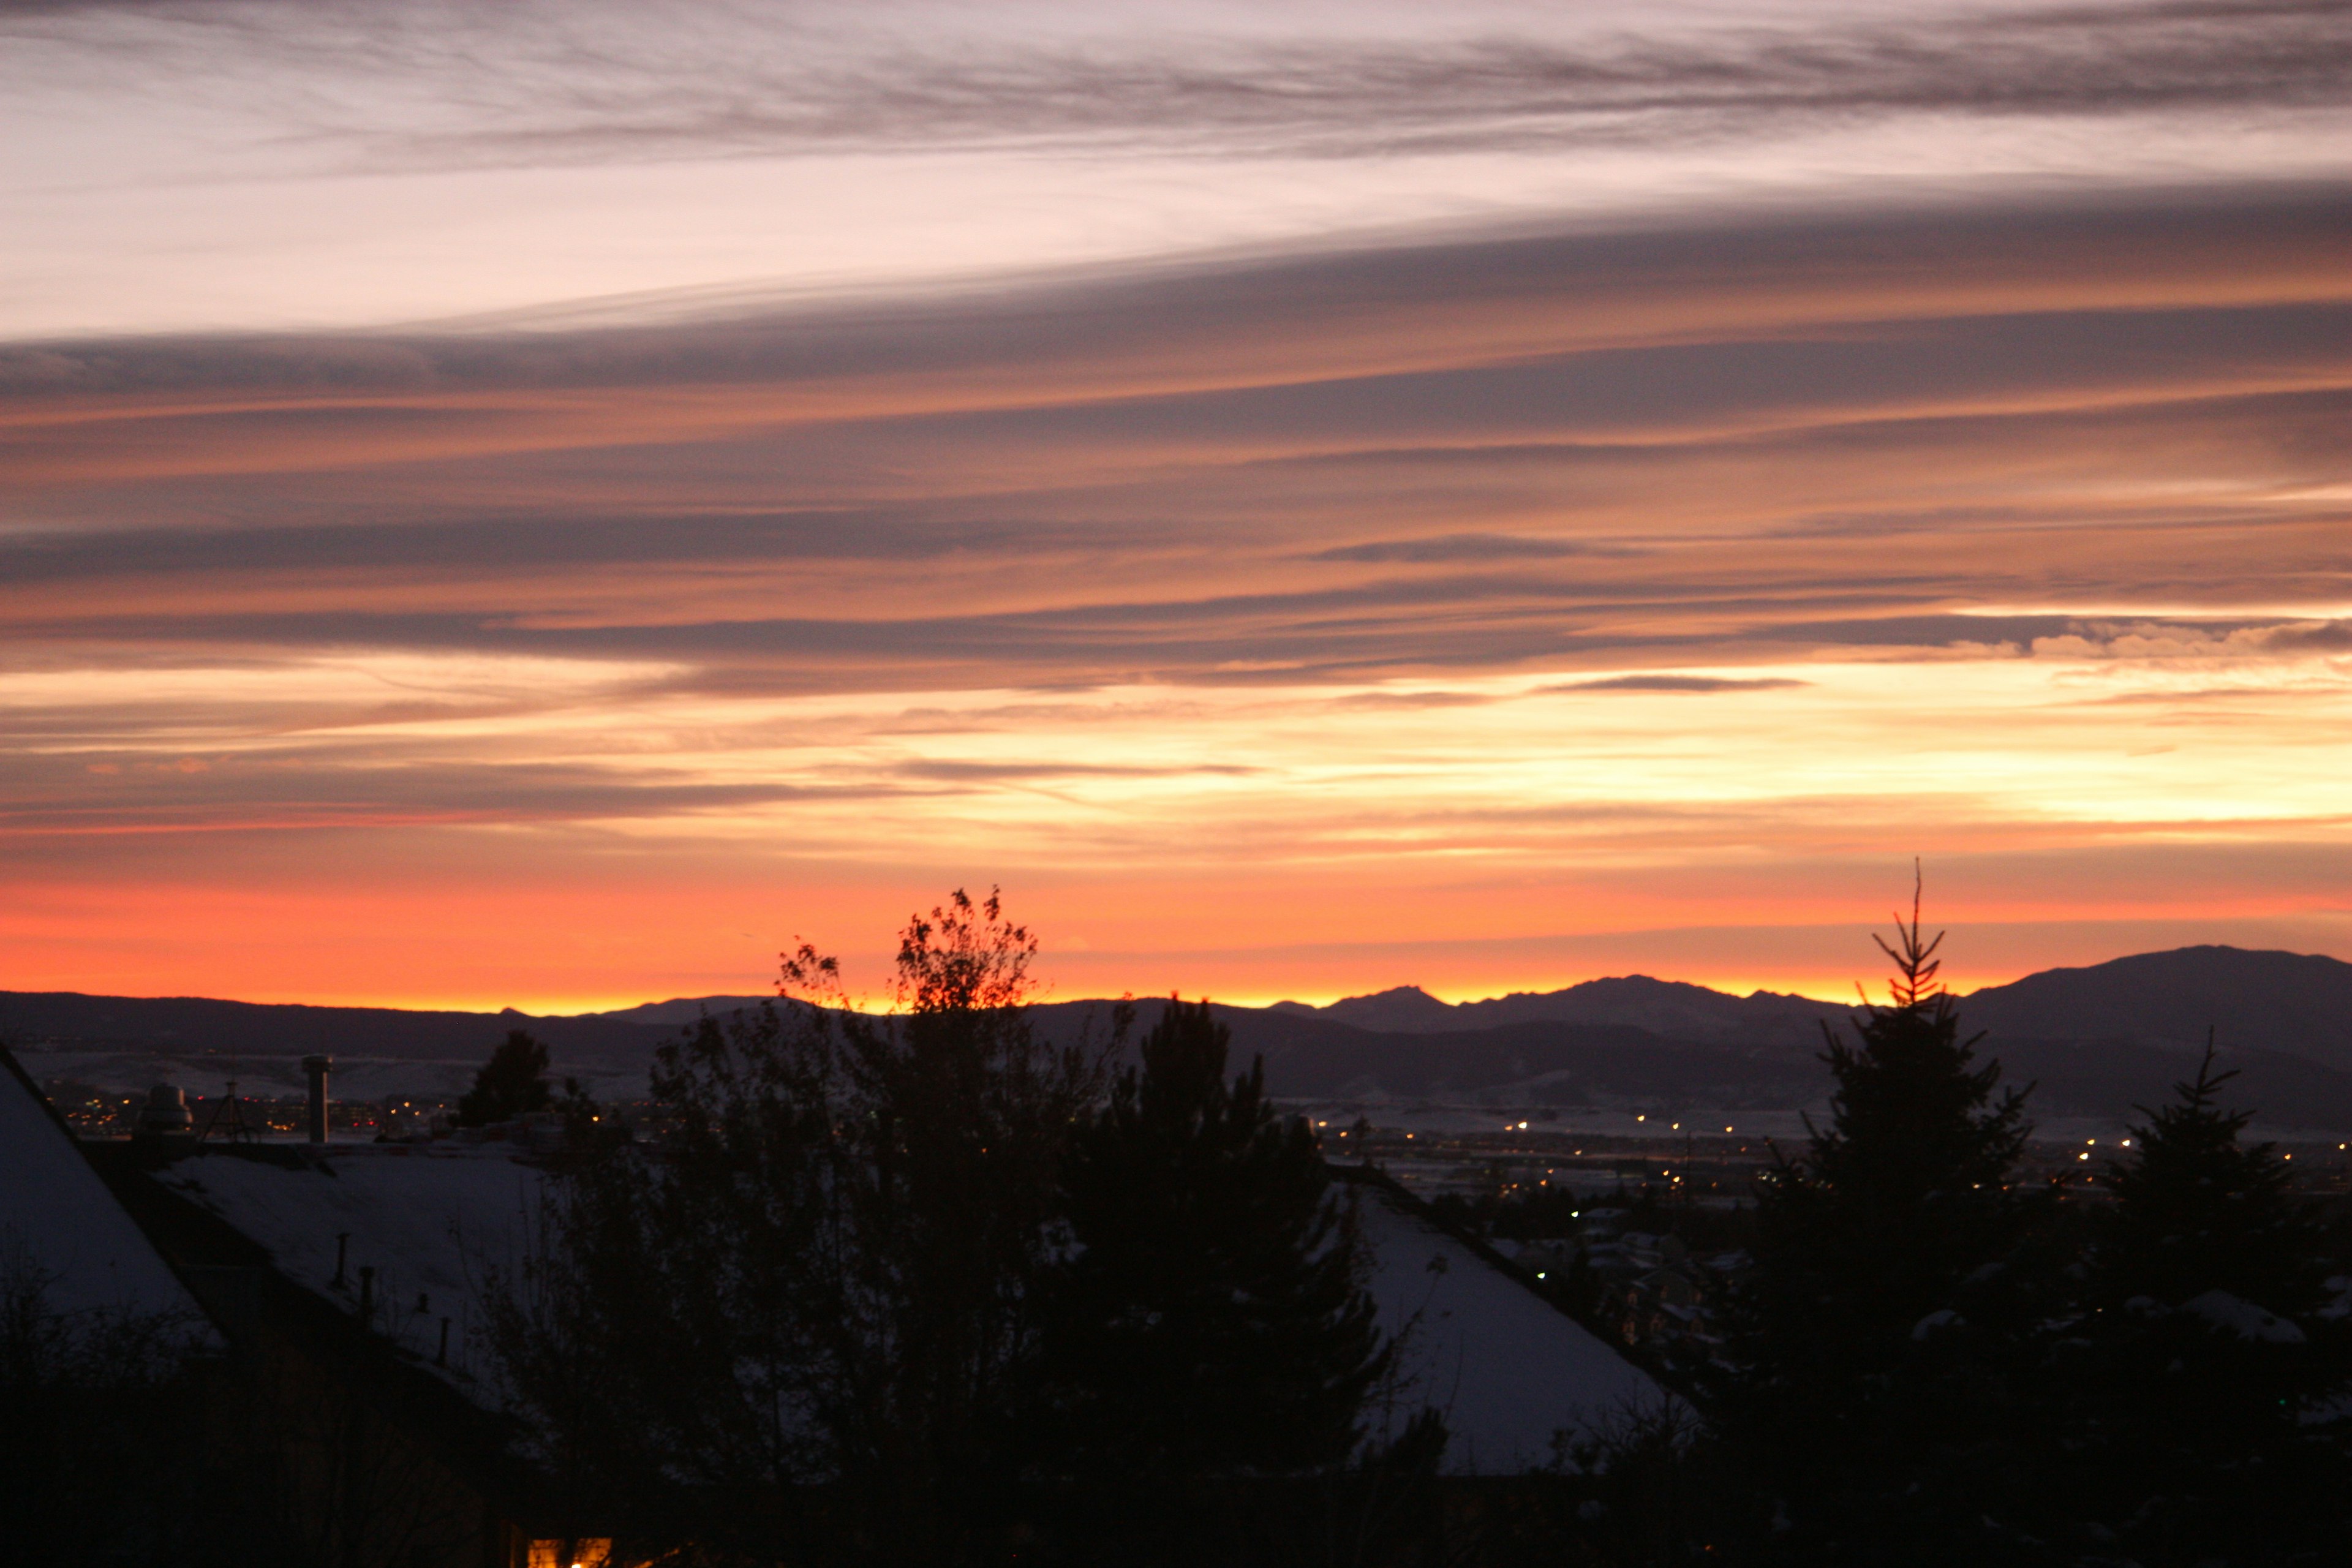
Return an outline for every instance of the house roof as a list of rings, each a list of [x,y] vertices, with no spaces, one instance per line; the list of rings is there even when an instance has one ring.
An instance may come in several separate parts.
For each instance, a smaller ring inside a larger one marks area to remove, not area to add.
[[[1402,1344],[1401,1363],[1409,1384],[1397,1403],[1405,1412],[1433,1406],[1444,1415],[1451,1436],[1441,1468],[1459,1475],[1518,1474],[1553,1460],[1555,1434],[1580,1435],[1630,1409],[1657,1409],[1674,1397],[1654,1379],[1559,1309],[1488,1247],[1444,1228],[1417,1198],[1376,1172],[1344,1167],[1335,1172],[1366,1196],[1360,1214],[1377,1258],[1370,1287],[1380,1306],[1382,1327]]]
[[[500,1145],[459,1146],[333,1145],[324,1156],[288,1149],[276,1160],[222,1154],[176,1159],[157,1179],[266,1248],[280,1276],[350,1310],[356,1300],[358,1268],[373,1268],[377,1329],[418,1364],[429,1365],[439,1350],[440,1319],[452,1321],[446,1377],[485,1406],[498,1398],[474,1335],[493,1273],[515,1268],[541,1221],[545,1173]],[[1431,1405],[1444,1413],[1451,1436],[1443,1466],[1455,1474],[1514,1474],[1551,1460],[1556,1432],[1583,1430],[1630,1405],[1657,1405],[1670,1396],[1644,1372],[1557,1308],[1490,1248],[1444,1229],[1417,1200],[1376,1173],[1344,1168],[1334,1173],[1365,1196],[1360,1218],[1376,1259],[1370,1283],[1385,1330],[1402,1342],[1400,1384],[1382,1413],[1395,1424]],[[334,1284],[338,1236],[349,1236],[341,1285]]]
[[[29,1268],[43,1280],[47,1309],[68,1318],[104,1313],[157,1314],[184,1319],[199,1338],[209,1340],[214,1332],[194,1298],[93,1169],[72,1133],[11,1054],[0,1048],[0,1274]]]
[[[191,1153],[155,1173],[159,1184],[215,1215],[266,1251],[277,1274],[351,1312],[359,1304],[362,1268],[372,1270],[374,1331],[488,1408],[499,1406],[477,1334],[493,1275],[519,1264],[540,1216],[544,1173],[502,1144],[422,1146],[354,1143],[313,1150],[283,1145]],[[450,1322],[445,1359],[440,1325]]]

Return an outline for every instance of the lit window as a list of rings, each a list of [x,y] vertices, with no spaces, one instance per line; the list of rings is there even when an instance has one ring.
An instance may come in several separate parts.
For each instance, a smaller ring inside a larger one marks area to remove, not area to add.
[[[526,1560],[529,1568],[606,1568],[612,1553],[612,1541],[602,1538],[582,1538],[568,1542],[561,1540],[534,1540],[529,1542]]]

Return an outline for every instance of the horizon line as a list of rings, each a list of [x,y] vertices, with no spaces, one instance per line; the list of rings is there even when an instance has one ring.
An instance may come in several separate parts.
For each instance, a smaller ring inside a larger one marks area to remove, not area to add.
[[[263,1000],[180,993],[154,994],[55,989],[37,991],[0,988],[0,995],[70,995],[132,1001],[201,1001],[248,1006],[281,1006],[423,1013],[460,1013],[490,1017],[509,1015],[540,1022],[605,1017],[637,1008],[719,999],[775,999],[761,993],[719,991],[582,1005],[578,998],[536,1001],[530,1005],[446,1000]],[[1380,995],[1401,990],[1415,990],[1446,1005],[1458,1007],[1524,995],[1548,995],[1610,980],[1642,979],[1662,984],[1691,985],[1738,999],[1764,994],[1832,1005],[1852,1005],[1860,1003],[1800,987],[1820,984],[1812,979],[1790,984],[1748,984],[1672,978],[1636,971],[1590,975],[1544,988],[1523,988],[1471,994],[1469,990],[1434,989],[1411,982],[1312,1000],[1313,993],[1217,994],[1207,992],[1187,998],[1262,1011],[1286,1004],[1322,1010],[1341,1002]],[[2122,952],[2089,963],[2049,965],[1948,991],[1957,1001],[2038,974],[2084,970],[2130,958],[2211,947],[2249,953],[2272,952],[2344,963],[2332,954],[2298,952],[2285,948],[2249,948],[2216,942]],[[1046,1005],[1165,999],[1162,992],[1055,995],[1047,984],[1027,1005]],[[879,1015],[889,1010],[881,998],[862,995],[850,998],[852,1010]]]

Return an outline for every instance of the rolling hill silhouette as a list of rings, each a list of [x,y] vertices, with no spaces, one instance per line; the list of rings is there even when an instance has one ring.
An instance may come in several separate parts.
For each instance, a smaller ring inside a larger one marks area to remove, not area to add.
[[[1316,1006],[1221,1007],[1240,1055],[1264,1055],[1271,1089],[1286,1097],[1535,1105],[1797,1107],[1821,1103],[1828,1080],[1818,1058],[1823,1025],[1841,1026],[1852,1010],[1843,1005],[1765,992],[1738,996],[1691,984],[1630,975],[1464,1004],[1447,1004],[1410,986]],[[2014,1082],[2035,1082],[2035,1114],[2120,1117],[2166,1096],[2210,1025],[2240,1079],[2231,1087],[2271,1125],[2352,1129],[2352,965],[2327,957],[2200,946],[2045,972],[1960,998],[1962,1019]],[[702,1012],[725,1013],[762,997],[677,998],[600,1015],[571,1016],[257,1005],[215,1000],[0,992],[0,1039],[69,1058],[79,1076],[131,1088],[194,1059],[232,1052],[257,1079],[292,1080],[292,1058],[315,1050],[373,1063],[371,1085],[440,1093],[469,1074],[509,1027],[527,1027],[550,1045],[559,1072],[579,1072],[608,1094],[636,1092],[654,1048]],[[1109,1004],[1097,1001],[1040,1005],[1039,1025],[1058,1040],[1101,1029]]]

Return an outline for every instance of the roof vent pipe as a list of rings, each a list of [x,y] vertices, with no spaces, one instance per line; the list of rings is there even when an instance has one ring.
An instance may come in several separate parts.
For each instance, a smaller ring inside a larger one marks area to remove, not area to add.
[[[301,1066],[308,1078],[308,1141],[314,1145],[328,1142],[327,1083],[333,1058],[323,1055],[312,1055],[302,1058]]]

